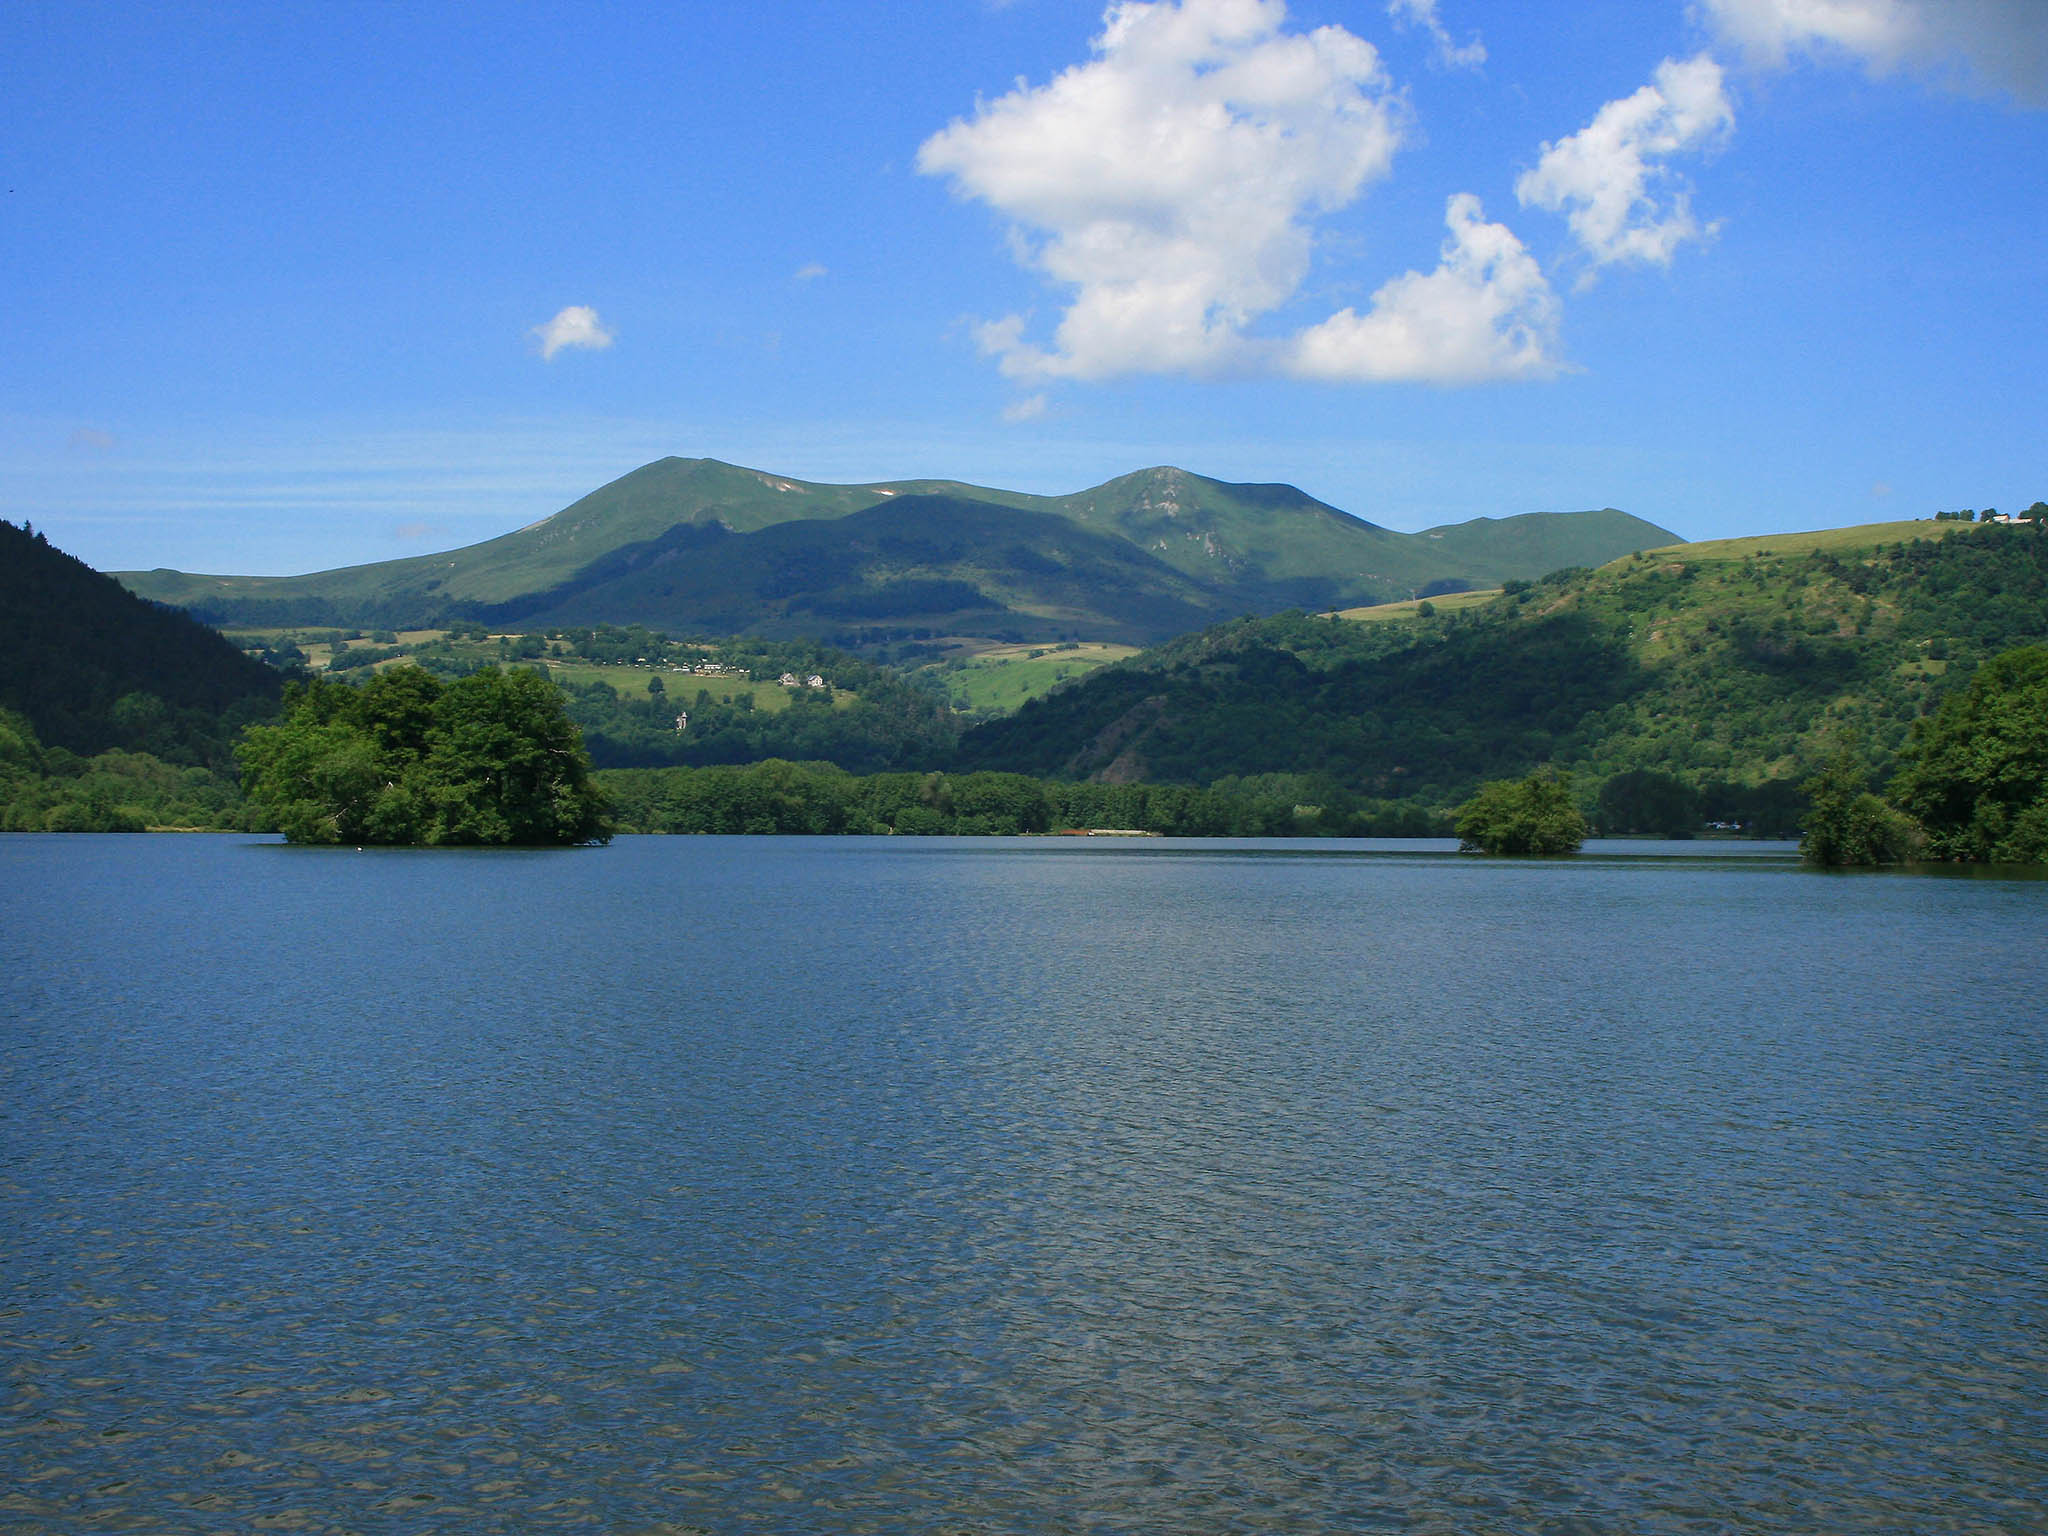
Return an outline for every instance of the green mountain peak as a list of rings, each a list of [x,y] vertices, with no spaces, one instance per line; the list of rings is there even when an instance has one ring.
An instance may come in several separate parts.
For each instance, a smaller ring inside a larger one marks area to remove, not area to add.
[[[784,632],[834,610],[877,626],[959,624],[967,635],[1043,634],[1101,639],[1166,638],[1159,626],[1205,614],[1339,606],[1469,588],[1672,541],[1671,533],[1614,512],[1596,530],[1566,519],[1503,519],[1499,535],[1464,527],[1417,538],[1377,527],[1284,484],[1232,484],[1172,466],[1148,467],[1073,494],[1050,497],[935,479],[849,484],[816,483],[708,458],[670,456],[633,469],[544,519],[464,549],[288,578],[122,573],[131,590],[222,622],[404,626],[462,618],[511,625],[538,614],[563,612],[687,631]],[[715,567],[726,587],[715,594],[705,582]],[[816,531],[797,539],[776,531],[808,526]],[[1096,537],[1076,542],[1061,527]],[[891,614],[897,596],[912,606]]]

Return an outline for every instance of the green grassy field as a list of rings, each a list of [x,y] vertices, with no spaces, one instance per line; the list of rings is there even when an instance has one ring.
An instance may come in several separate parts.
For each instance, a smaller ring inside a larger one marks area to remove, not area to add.
[[[792,690],[774,681],[756,681],[740,675],[702,676],[661,665],[605,665],[580,659],[506,658],[499,650],[497,634],[487,641],[461,640],[449,642],[447,630],[429,629],[396,632],[401,655],[373,664],[380,671],[415,660],[415,653],[428,647],[445,648],[461,661],[488,664],[544,667],[558,684],[579,687],[601,682],[629,701],[647,696],[649,679],[660,677],[667,697],[679,708],[687,708],[701,689],[725,704],[751,695],[755,710],[770,714],[789,708]],[[237,642],[292,640],[299,645],[313,671],[324,671],[333,658],[336,631],[331,629],[239,628],[224,632]],[[857,701],[854,693],[836,689],[830,691],[835,708],[848,708]],[[350,642],[351,649],[389,648],[367,639]],[[519,639],[517,632],[501,638]]]
[[[1411,600],[1340,610],[1335,617],[1362,622],[1381,622],[1415,618],[1425,601],[1438,613],[1480,606],[1496,600],[1502,594],[1499,589],[1454,593],[1421,600]]]
[[[1662,547],[1643,551],[1640,556],[1625,556],[1610,565],[1620,565],[1639,558],[1647,560],[1729,561],[1755,557],[1788,557],[1823,552],[1839,555],[1915,539],[1940,539],[1973,526],[1964,522],[1923,519],[1801,532],[1706,541]]]
[[[667,698],[685,709],[700,690],[708,692],[714,700],[730,702],[751,694],[756,710],[771,713],[788,708],[794,691],[774,681],[752,681],[740,676],[703,676],[651,666],[607,666],[578,661],[562,662],[544,658],[541,662],[559,684],[583,686],[596,681],[613,688],[624,700],[645,697],[650,678],[661,678]],[[841,690],[831,690],[834,707],[849,707],[857,696]]]
[[[1137,653],[1136,647],[1104,643],[1088,643],[1066,651],[1042,646],[1000,646],[985,651],[943,674],[950,693],[956,699],[965,698],[971,711],[983,713],[1008,713],[1070,679],[1081,677],[1098,667]]]

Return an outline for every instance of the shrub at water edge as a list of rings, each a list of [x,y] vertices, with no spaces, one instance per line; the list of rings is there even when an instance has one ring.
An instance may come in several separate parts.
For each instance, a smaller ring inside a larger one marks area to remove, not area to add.
[[[1588,831],[1585,819],[1572,798],[1569,777],[1541,770],[1521,780],[1489,781],[1456,812],[1455,831],[1462,851],[1517,857],[1572,856],[1578,852]]]
[[[1868,790],[1865,772],[1851,751],[1843,751],[1802,786],[1810,798],[1810,810],[1802,822],[1801,855],[1805,862],[1825,867],[1866,866],[1899,863],[1919,855],[1925,837],[1912,820]]]

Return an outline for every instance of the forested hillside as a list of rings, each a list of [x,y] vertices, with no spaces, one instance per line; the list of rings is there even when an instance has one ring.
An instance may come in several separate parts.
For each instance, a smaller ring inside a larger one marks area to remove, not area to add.
[[[241,724],[271,712],[282,689],[280,676],[186,614],[139,599],[111,578],[50,546],[42,535],[0,520],[0,706],[24,715],[44,745],[87,754],[116,748],[142,752],[175,763],[225,765]]]
[[[185,614],[144,602],[31,531],[0,520],[0,830],[139,830],[148,825],[225,825],[239,813],[231,756],[241,726],[274,712],[281,687],[280,675]]]
[[[2048,637],[2048,538],[2028,527],[1913,524],[1897,539],[1856,532],[1674,547],[1510,587],[1495,603],[1374,625],[1297,614],[1223,625],[1099,671],[963,738],[960,766],[1076,778],[1206,784],[1228,775],[1308,772],[1369,795],[1448,805],[1484,779],[1518,775],[1547,762],[1579,771],[1586,786],[1632,772],[1662,775],[1739,804],[1742,789],[1797,781],[1844,747],[1882,774],[1911,726],[1991,654]]]

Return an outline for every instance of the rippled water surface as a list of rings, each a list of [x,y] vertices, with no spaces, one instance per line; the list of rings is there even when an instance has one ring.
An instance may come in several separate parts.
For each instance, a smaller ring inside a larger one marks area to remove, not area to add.
[[[10,1531],[1149,1533],[2033,1532],[2048,1528],[2048,883],[1813,874],[1770,856],[1500,864],[1361,844],[627,838],[606,851],[453,854],[291,850],[247,838],[0,839],[0,1521]]]

